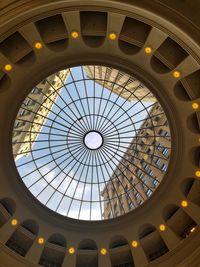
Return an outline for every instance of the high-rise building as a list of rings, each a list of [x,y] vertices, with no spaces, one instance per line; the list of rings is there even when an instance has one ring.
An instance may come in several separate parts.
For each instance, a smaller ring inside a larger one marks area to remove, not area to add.
[[[110,180],[102,192],[102,196],[105,202],[104,209],[104,218],[106,219],[121,215],[141,205],[155,190],[162,179],[167,169],[171,148],[171,139],[169,126],[166,118],[160,105],[158,103],[152,107],[149,113],[152,119],[147,118],[143,123],[128,148],[119,164],[116,168]],[[105,201],[108,199],[112,199],[112,201]],[[117,197],[118,194],[121,197]]]
[[[56,74],[50,76],[48,80],[44,80],[35,87],[34,87],[29,95],[29,97],[25,99],[18,113],[13,129],[13,154],[16,159],[19,159],[20,157],[29,155],[32,147],[39,134],[42,127],[45,123],[46,118],[51,110],[53,105],[57,98],[65,80],[66,80],[70,72],[68,68],[59,72],[57,76]]]
[[[114,92],[129,101],[136,101],[139,99],[143,99],[144,97],[144,101],[155,101],[155,97],[149,91],[145,85],[139,82],[139,80],[135,78],[135,80],[131,75],[131,80],[129,75],[124,73],[124,72],[117,70],[113,68],[102,66],[89,66],[83,67],[89,79],[95,79],[97,83]],[[126,90],[123,89],[126,88]]]

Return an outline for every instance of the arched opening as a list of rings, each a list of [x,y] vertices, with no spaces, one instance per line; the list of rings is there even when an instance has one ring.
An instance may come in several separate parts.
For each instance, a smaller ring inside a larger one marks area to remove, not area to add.
[[[12,199],[8,198],[4,198],[0,200],[0,227],[4,225],[10,218],[14,213],[15,211],[15,207],[16,209],[15,203]]]
[[[36,25],[37,29],[40,34],[43,41],[49,49],[56,51],[61,51],[65,49],[66,49],[68,42],[68,33],[63,20],[62,16],[58,15],[54,15],[47,18],[42,19],[38,21],[37,21]],[[55,36],[54,32],[57,32],[56,36]]]
[[[98,267],[98,248],[96,242],[90,239],[85,239],[81,241],[78,247],[77,259],[76,263],[76,267]]]
[[[119,47],[125,54],[129,54],[132,55],[138,53],[143,46],[148,36],[151,29],[152,28],[148,25],[138,20],[128,17],[126,17],[121,31],[119,37]]]
[[[55,234],[51,235],[45,244],[45,246],[41,255],[39,262],[40,265],[48,267],[61,267],[65,256],[66,248],[66,241],[65,237],[60,234]]]
[[[141,228],[139,232],[139,240],[142,247],[149,261],[152,261],[160,257],[169,251],[164,241],[160,235],[159,231],[152,225],[148,224],[147,224],[142,227]]]
[[[82,241],[81,241],[79,245],[78,249],[85,250],[97,250],[97,246],[96,242],[90,239],[86,239]]]
[[[164,219],[168,227],[171,228],[174,233],[178,236],[183,239],[187,237],[191,232],[193,232],[197,224],[196,223],[183,209],[175,205],[168,205],[164,210],[164,215],[163,213]]]
[[[22,221],[21,226],[31,233],[36,236],[38,234],[39,228],[37,223],[36,223],[32,220],[27,220],[23,222]]]
[[[105,12],[85,11],[81,11],[80,13],[81,27],[81,31],[85,44],[91,47],[97,47],[103,44],[103,43],[105,39],[107,27],[107,13]]]
[[[130,247],[127,240],[124,237],[120,236],[116,236],[111,239],[110,246],[110,254],[111,266],[114,267],[126,267],[124,266],[131,267],[135,267],[131,251]]]
[[[186,51],[177,43],[174,41],[169,37],[165,39],[165,40],[157,49],[154,53],[153,56],[151,60],[151,65],[154,70],[159,73],[166,73],[176,68],[188,55]]]
[[[11,236],[6,243],[6,246],[22,256],[25,256],[34,242],[38,233],[38,226],[36,222],[32,220],[27,220],[25,221],[24,221],[20,224]]]

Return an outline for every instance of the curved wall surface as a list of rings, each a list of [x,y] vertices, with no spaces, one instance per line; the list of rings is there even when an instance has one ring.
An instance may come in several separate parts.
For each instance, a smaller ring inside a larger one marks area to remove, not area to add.
[[[138,267],[147,266],[161,267],[174,266],[186,266],[191,267],[200,265],[200,218],[199,143],[200,121],[200,64],[199,31],[200,21],[199,12],[200,4],[198,0],[189,1],[111,1],[107,0],[95,1],[24,1],[0,1],[0,127],[0,266],[8,267],[25,266],[116,267],[125,265]],[[153,196],[140,207],[125,215],[111,220],[89,222],[70,219],[57,214],[42,205],[30,194],[21,181],[15,166],[12,153],[12,130],[16,115],[22,101],[34,86],[47,76],[64,68],[88,63],[103,64],[117,68],[134,75],[152,90],[164,108],[171,128],[172,140],[172,154],[169,167],[160,186]],[[116,40],[109,40],[109,34],[114,32],[117,36]],[[35,42],[42,42],[42,49],[35,49]],[[144,52],[147,46],[153,49],[149,55]],[[74,31],[78,32],[78,38],[74,39],[71,34]]]

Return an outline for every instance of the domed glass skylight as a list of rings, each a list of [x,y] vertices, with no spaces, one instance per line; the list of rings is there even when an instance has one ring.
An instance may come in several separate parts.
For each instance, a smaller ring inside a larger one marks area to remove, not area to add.
[[[33,88],[20,107],[13,128],[13,153],[15,162],[19,175],[30,192],[43,204],[54,211],[67,217],[85,220],[102,220],[121,216],[143,204],[154,192],[162,180],[167,170],[171,151],[171,141],[169,125],[163,109],[156,98],[149,89],[134,77],[119,70],[104,66],[89,65],[69,68],[58,72],[46,78]]]

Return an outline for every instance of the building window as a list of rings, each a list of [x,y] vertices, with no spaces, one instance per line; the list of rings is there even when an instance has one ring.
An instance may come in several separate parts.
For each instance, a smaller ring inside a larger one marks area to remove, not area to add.
[[[137,200],[140,196],[139,192],[138,191],[135,195],[135,196]]]
[[[148,170],[149,168],[149,164],[147,163],[146,162],[143,166],[145,170]]]
[[[161,151],[161,153],[164,148],[163,145],[162,146],[159,142],[157,145],[157,149]]]
[[[154,178],[153,183],[155,186],[155,187],[160,183],[155,179]]]
[[[160,158],[158,158],[155,163],[156,163],[157,166],[160,166],[161,162]]]
[[[165,164],[163,164],[161,168],[162,171],[165,172],[166,172],[167,168],[167,165]]]
[[[134,204],[131,202],[130,201],[129,207],[130,209],[134,208]]]
[[[139,200],[138,205],[140,205],[144,202],[142,200]]]
[[[15,121],[14,128],[16,128],[20,126],[20,122],[19,121]]]
[[[138,178],[142,179],[144,175],[141,171],[138,176]]]
[[[148,174],[153,177],[153,172],[150,168]]]
[[[149,188],[146,193],[149,197],[151,196],[152,192]]]
[[[162,152],[163,154],[163,155],[167,156],[169,151],[167,148],[164,148]]]

